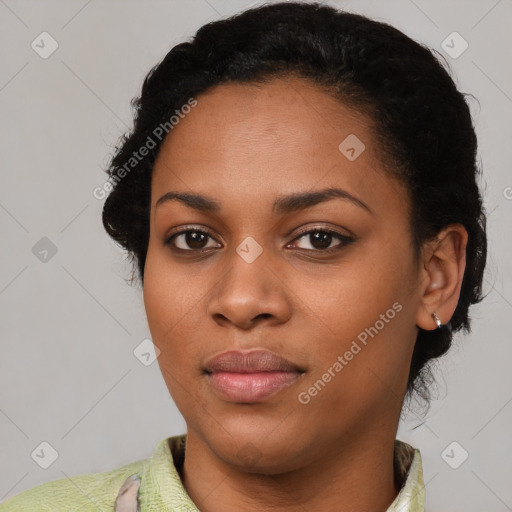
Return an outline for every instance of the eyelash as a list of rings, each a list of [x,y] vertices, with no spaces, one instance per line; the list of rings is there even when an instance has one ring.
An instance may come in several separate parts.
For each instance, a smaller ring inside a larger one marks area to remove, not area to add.
[[[291,241],[293,242],[312,233],[326,233],[332,235],[340,240],[341,243],[333,247],[330,247],[326,249],[307,249],[299,248],[299,250],[308,252],[325,253],[329,254],[346,246],[353,242],[354,238],[342,234],[337,231],[327,228],[312,228],[301,232]],[[213,236],[206,230],[198,228],[190,229],[189,227],[181,230],[166,238],[165,245],[170,247],[174,251],[184,253],[203,253],[208,252],[212,248],[196,249],[184,249],[178,248],[173,245],[173,241],[177,236],[193,232],[196,233],[202,233],[215,240]]]

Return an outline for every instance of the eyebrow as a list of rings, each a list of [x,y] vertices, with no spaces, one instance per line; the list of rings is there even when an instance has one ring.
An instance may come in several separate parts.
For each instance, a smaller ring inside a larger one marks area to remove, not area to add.
[[[301,211],[328,200],[336,198],[347,200],[370,213],[374,213],[366,203],[351,194],[347,191],[340,188],[328,188],[326,189],[310,192],[301,192],[283,196],[279,196],[273,203],[272,212],[279,214],[283,214]],[[169,191],[159,198],[155,204],[155,208],[164,203],[175,200],[179,201],[189,207],[202,212],[219,212],[221,209],[221,204],[213,198],[199,194],[171,191]]]

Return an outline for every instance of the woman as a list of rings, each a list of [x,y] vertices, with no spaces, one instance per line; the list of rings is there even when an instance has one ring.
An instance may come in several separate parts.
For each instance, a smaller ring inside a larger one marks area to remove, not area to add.
[[[163,377],[187,424],[187,434],[160,441],[152,458],[107,472],[54,481],[25,492],[1,505],[0,510],[69,510],[334,511],[424,511],[425,501],[420,451],[395,438],[403,402],[414,393],[428,400],[429,363],[448,351],[454,331],[470,331],[469,306],[482,300],[481,286],[486,257],[485,213],[476,181],[476,138],[466,100],[433,54],[391,26],[321,5],[286,2],[257,8],[202,27],[191,42],[179,44],[148,74],[136,106],[135,129],[123,139],[108,170],[113,188],[104,206],[103,221],[108,234],[130,253],[143,287],[145,309]]]

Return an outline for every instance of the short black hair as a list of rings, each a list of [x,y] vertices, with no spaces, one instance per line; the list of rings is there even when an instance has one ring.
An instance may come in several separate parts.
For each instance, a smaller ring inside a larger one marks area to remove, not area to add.
[[[133,99],[134,129],[121,138],[107,172],[113,187],[103,207],[103,224],[109,235],[126,250],[132,261],[142,283],[148,244],[152,170],[164,137],[155,136],[156,127],[169,127],[169,119],[194,98],[216,85],[227,83],[264,83],[272,79],[292,75],[311,81],[332,94],[344,104],[367,114],[376,126],[374,130],[387,172],[405,184],[411,199],[410,223],[416,259],[424,242],[433,239],[447,224],[460,223],[467,229],[466,266],[458,304],[447,328],[419,331],[414,349],[407,388],[408,397],[414,391],[428,402],[432,362],[447,352],[452,342],[453,333],[461,329],[471,333],[468,306],[482,301],[482,283],[487,251],[485,211],[477,183],[477,140],[465,94],[460,92],[434,50],[414,41],[399,30],[387,24],[317,3],[281,2],[250,9],[229,18],[209,23],[201,27],[190,41],[175,45],[160,63],[151,69],[144,81],[140,97]],[[133,154],[146,144],[149,138],[153,141],[144,158],[134,161]]]

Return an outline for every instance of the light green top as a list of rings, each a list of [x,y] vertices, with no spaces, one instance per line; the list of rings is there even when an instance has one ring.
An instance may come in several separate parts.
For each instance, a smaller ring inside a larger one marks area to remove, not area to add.
[[[0,512],[42,512],[46,511],[59,512],[115,512],[137,510],[137,489],[140,512],[198,512],[199,510],[191,500],[182,484],[175,464],[179,465],[183,463],[186,435],[167,438],[158,443],[151,458],[135,462],[114,470],[100,473],[82,475],[62,479],[43,484],[21,493],[0,504]],[[425,494],[420,451],[397,439],[395,443],[395,471],[400,481],[405,480],[399,494],[386,512],[425,512]]]

